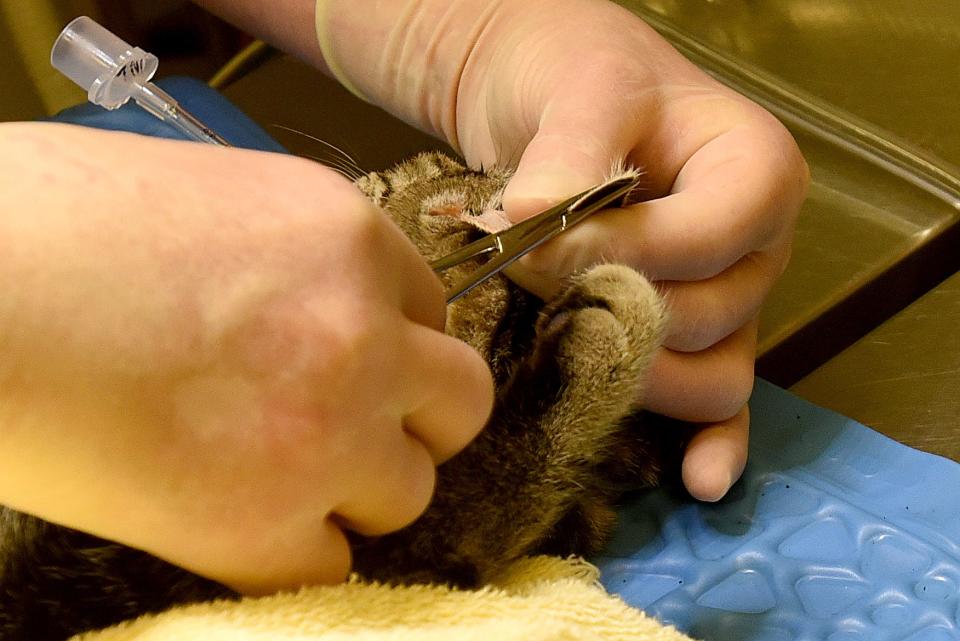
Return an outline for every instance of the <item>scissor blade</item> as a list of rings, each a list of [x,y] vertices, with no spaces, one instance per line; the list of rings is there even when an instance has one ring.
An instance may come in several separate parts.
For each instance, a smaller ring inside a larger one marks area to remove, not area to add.
[[[451,253],[434,260],[429,263],[430,268],[436,273],[442,272],[450,268],[460,264],[472,258],[494,251],[502,253],[503,249],[502,244],[498,236],[494,235],[488,235],[470,243]]]
[[[531,251],[584,219],[591,214],[604,208],[621,199],[636,186],[638,178],[629,176],[609,182],[580,194],[500,233],[486,238],[495,238],[499,253],[452,287],[447,292],[447,304],[451,303]],[[478,255],[477,251],[471,251],[467,257]],[[448,257],[459,256],[463,250]],[[440,261],[434,261],[433,266]]]
[[[558,217],[573,204],[590,192],[586,191],[576,195],[530,218],[515,224],[501,232],[489,234],[460,248],[449,254],[431,261],[429,265],[434,272],[439,273],[473,258],[495,251],[499,253],[506,251],[504,241],[520,238]]]
[[[566,227],[570,227],[593,213],[624,199],[639,183],[639,178],[635,176],[624,176],[601,185],[587,192],[578,200],[570,206],[566,222]]]
[[[499,234],[504,253],[518,254],[515,259],[521,257],[580,222],[592,214],[620,200],[636,186],[639,178],[628,176],[601,185],[581,193],[562,204],[504,231]]]
[[[468,276],[449,288],[446,292],[446,303],[450,304],[504,269],[510,264],[524,254],[514,254],[500,253],[492,258],[474,271]]]

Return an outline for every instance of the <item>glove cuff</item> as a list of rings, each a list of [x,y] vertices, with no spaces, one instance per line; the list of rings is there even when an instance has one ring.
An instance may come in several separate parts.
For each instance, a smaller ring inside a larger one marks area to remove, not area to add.
[[[331,75],[345,88],[358,98],[366,102],[372,102],[347,76],[342,66],[336,59],[329,34],[330,17],[332,0],[317,0],[315,11],[315,28],[318,43],[326,65]]]

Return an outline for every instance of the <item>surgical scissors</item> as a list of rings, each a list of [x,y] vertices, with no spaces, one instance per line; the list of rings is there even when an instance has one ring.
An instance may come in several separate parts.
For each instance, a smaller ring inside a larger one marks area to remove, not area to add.
[[[430,266],[436,274],[474,258],[488,253],[497,252],[494,256],[474,271],[447,290],[447,304],[452,303],[526,254],[580,222],[595,212],[623,200],[638,184],[639,178],[635,176],[624,176],[586,190],[526,220],[516,224],[501,232],[489,234],[449,254],[431,262]]]

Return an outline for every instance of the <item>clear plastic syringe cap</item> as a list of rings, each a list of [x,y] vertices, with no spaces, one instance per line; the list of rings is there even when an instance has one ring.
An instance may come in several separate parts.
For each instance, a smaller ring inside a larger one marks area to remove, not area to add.
[[[63,30],[55,42],[51,52],[51,64],[62,73],[88,92],[89,101],[108,109],[116,109],[141,90],[141,86],[150,81],[157,69],[159,63],[157,58],[137,47],[133,47],[88,17],[81,16],[69,23]]]

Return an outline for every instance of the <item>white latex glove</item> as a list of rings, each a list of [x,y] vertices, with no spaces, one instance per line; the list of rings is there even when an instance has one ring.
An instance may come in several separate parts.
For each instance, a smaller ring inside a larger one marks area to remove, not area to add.
[[[613,3],[595,0],[406,1],[319,0],[316,27],[326,64],[352,91],[445,140],[461,152],[472,166],[517,165],[517,172],[504,194],[507,213],[515,221],[599,181],[614,163],[625,160],[644,169],[648,201],[598,216],[524,259],[510,277],[540,295],[550,295],[564,274],[602,260],[628,263],[659,283],[671,310],[669,337],[654,365],[644,406],[667,415],[704,424],[687,449],[682,475],[691,494],[706,501],[720,498],[740,475],[746,460],[749,419],[746,404],[752,388],[758,313],[763,300],[787,263],[796,217],[808,183],[808,171],[794,141],[782,125],[762,109],[712,80],[682,57],[639,18]]]

